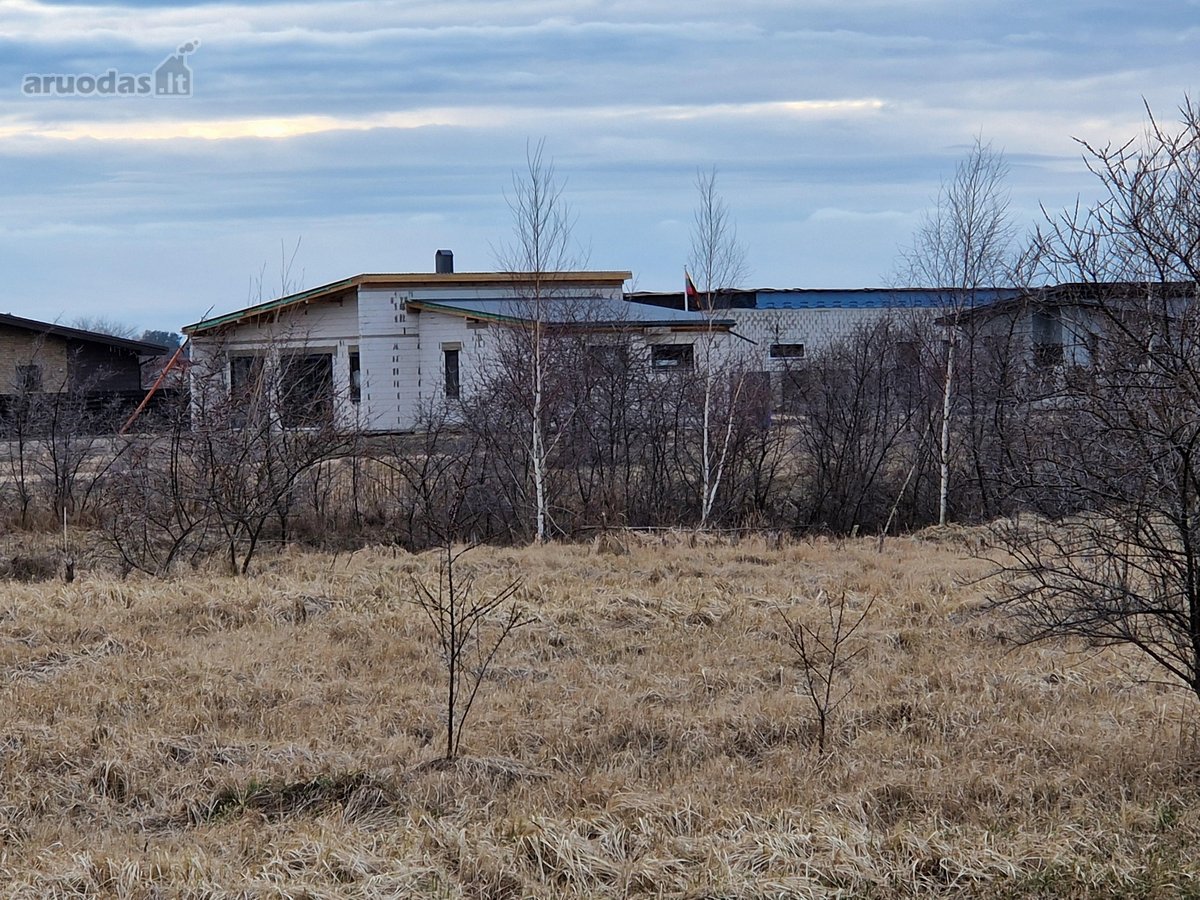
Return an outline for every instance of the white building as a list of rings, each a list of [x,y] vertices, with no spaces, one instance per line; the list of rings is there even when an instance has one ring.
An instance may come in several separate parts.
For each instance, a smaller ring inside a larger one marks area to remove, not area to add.
[[[194,397],[197,379],[210,376],[233,394],[271,370],[286,374],[274,379],[276,414],[283,425],[302,424],[305,416],[331,414],[337,423],[385,433],[419,428],[421,413],[429,404],[460,399],[495,358],[498,328],[525,328],[533,321],[584,329],[602,344],[607,333],[628,335],[646,350],[646,365],[667,371],[698,366],[714,344],[733,343],[729,319],[627,302],[623,290],[629,271],[579,271],[533,275],[506,273],[454,273],[450,251],[439,251],[434,273],[363,274],[201,321],[183,328],[191,341]]]

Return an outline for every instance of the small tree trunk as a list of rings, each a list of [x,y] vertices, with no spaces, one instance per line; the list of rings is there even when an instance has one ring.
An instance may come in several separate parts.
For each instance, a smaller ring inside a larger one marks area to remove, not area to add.
[[[544,542],[546,533],[544,451],[540,423],[535,419],[533,423],[532,444],[532,460],[535,496],[535,541],[540,544]]]
[[[449,640],[445,651],[448,667],[446,741],[445,759],[452,762],[457,755],[456,714],[457,691],[461,661],[459,654],[460,649],[458,613],[458,599],[454,577],[454,559],[451,540],[447,538],[446,551],[446,570],[448,609]]]
[[[702,482],[700,527],[706,527],[711,509],[711,470],[710,447],[710,430],[712,387],[712,378],[711,371],[707,371],[705,377],[705,386],[703,408],[702,435]]]
[[[940,448],[940,456],[939,513],[938,524],[943,527],[947,521],[947,508],[950,462],[950,439],[952,396],[954,371],[955,342],[952,334],[948,342],[943,395]]]
[[[542,419],[543,393],[543,370],[541,322],[542,309],[539,301],[537,305],[537,319],[534,326],[534,370],[533,375],[534,385],[531,421],[532,426],[531,445],[531,462],[533,471],[535,498],[535,541],[540,544],[545,541],[546,531],[546,473],[545,444]]]

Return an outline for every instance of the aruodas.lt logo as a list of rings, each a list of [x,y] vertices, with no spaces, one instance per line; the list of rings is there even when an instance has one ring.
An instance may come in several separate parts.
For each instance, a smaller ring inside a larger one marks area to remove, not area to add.
[[[152,73],[130,74],[111,69],[101,74],[27,74],[23,77],[22,92],[27,96],[88,96],[188,98],[193,94],[193,75],[186,58],[199,47],[199,40],[185,43],[160,63]]]

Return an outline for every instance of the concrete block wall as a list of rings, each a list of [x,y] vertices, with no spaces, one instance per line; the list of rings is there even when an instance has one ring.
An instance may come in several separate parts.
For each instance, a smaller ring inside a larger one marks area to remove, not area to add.
[[[416,315],[407,311],[406,304],[412,297],[412,291],[363,287],[358,290],[357,319],[362,384],[361,419],[363,425],[373,431],[409,430],[416,419],[420,378],[418,321]]]
[[[754,342],[752,355],[761,370],[770,371],[783,365],[782,361],[770,360],[770,346],[777,343],[804,344],[805,356],[810,356],[826,348],[839,338],[850,335],[857,328],[879,321],[893,311],[879,308],[857,309],[732,309],[727,315],[737,323],[734,329],[737,334]]]

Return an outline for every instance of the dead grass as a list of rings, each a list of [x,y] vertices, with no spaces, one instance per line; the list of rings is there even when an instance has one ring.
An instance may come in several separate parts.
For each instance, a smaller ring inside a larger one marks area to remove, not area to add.
[[[983,564],[964,560],[972,535],[942,532],[877,542],[624,535],[587,545],[477,550],[467,558],[485,587],[525,574],[525,601],[538,621],[515,636],[468,728],[466,760],[438,764],[440,675],[420,613],[404,602],[411,574],[432,574],[437,557],[377,549],[340,557],[295,553],[266,558],[260,574],[243,580],[200,572],[173,580],[119,579],[92,568],[71,584],[7,582],[0,606],[0,897],[446,897],[1149,896],[1200,895],[1200,731],[1187,696],[1145,684],[1136,658],[1063,646],[1014,647],[1005,622],[981,613]],[[817,622],[815,598],[843,593],[855,607],[879,597],[862,634],[869,648],[853,672],[856,689],[837,714],[828,755],[814,753],[812,724],[776,605]]]

